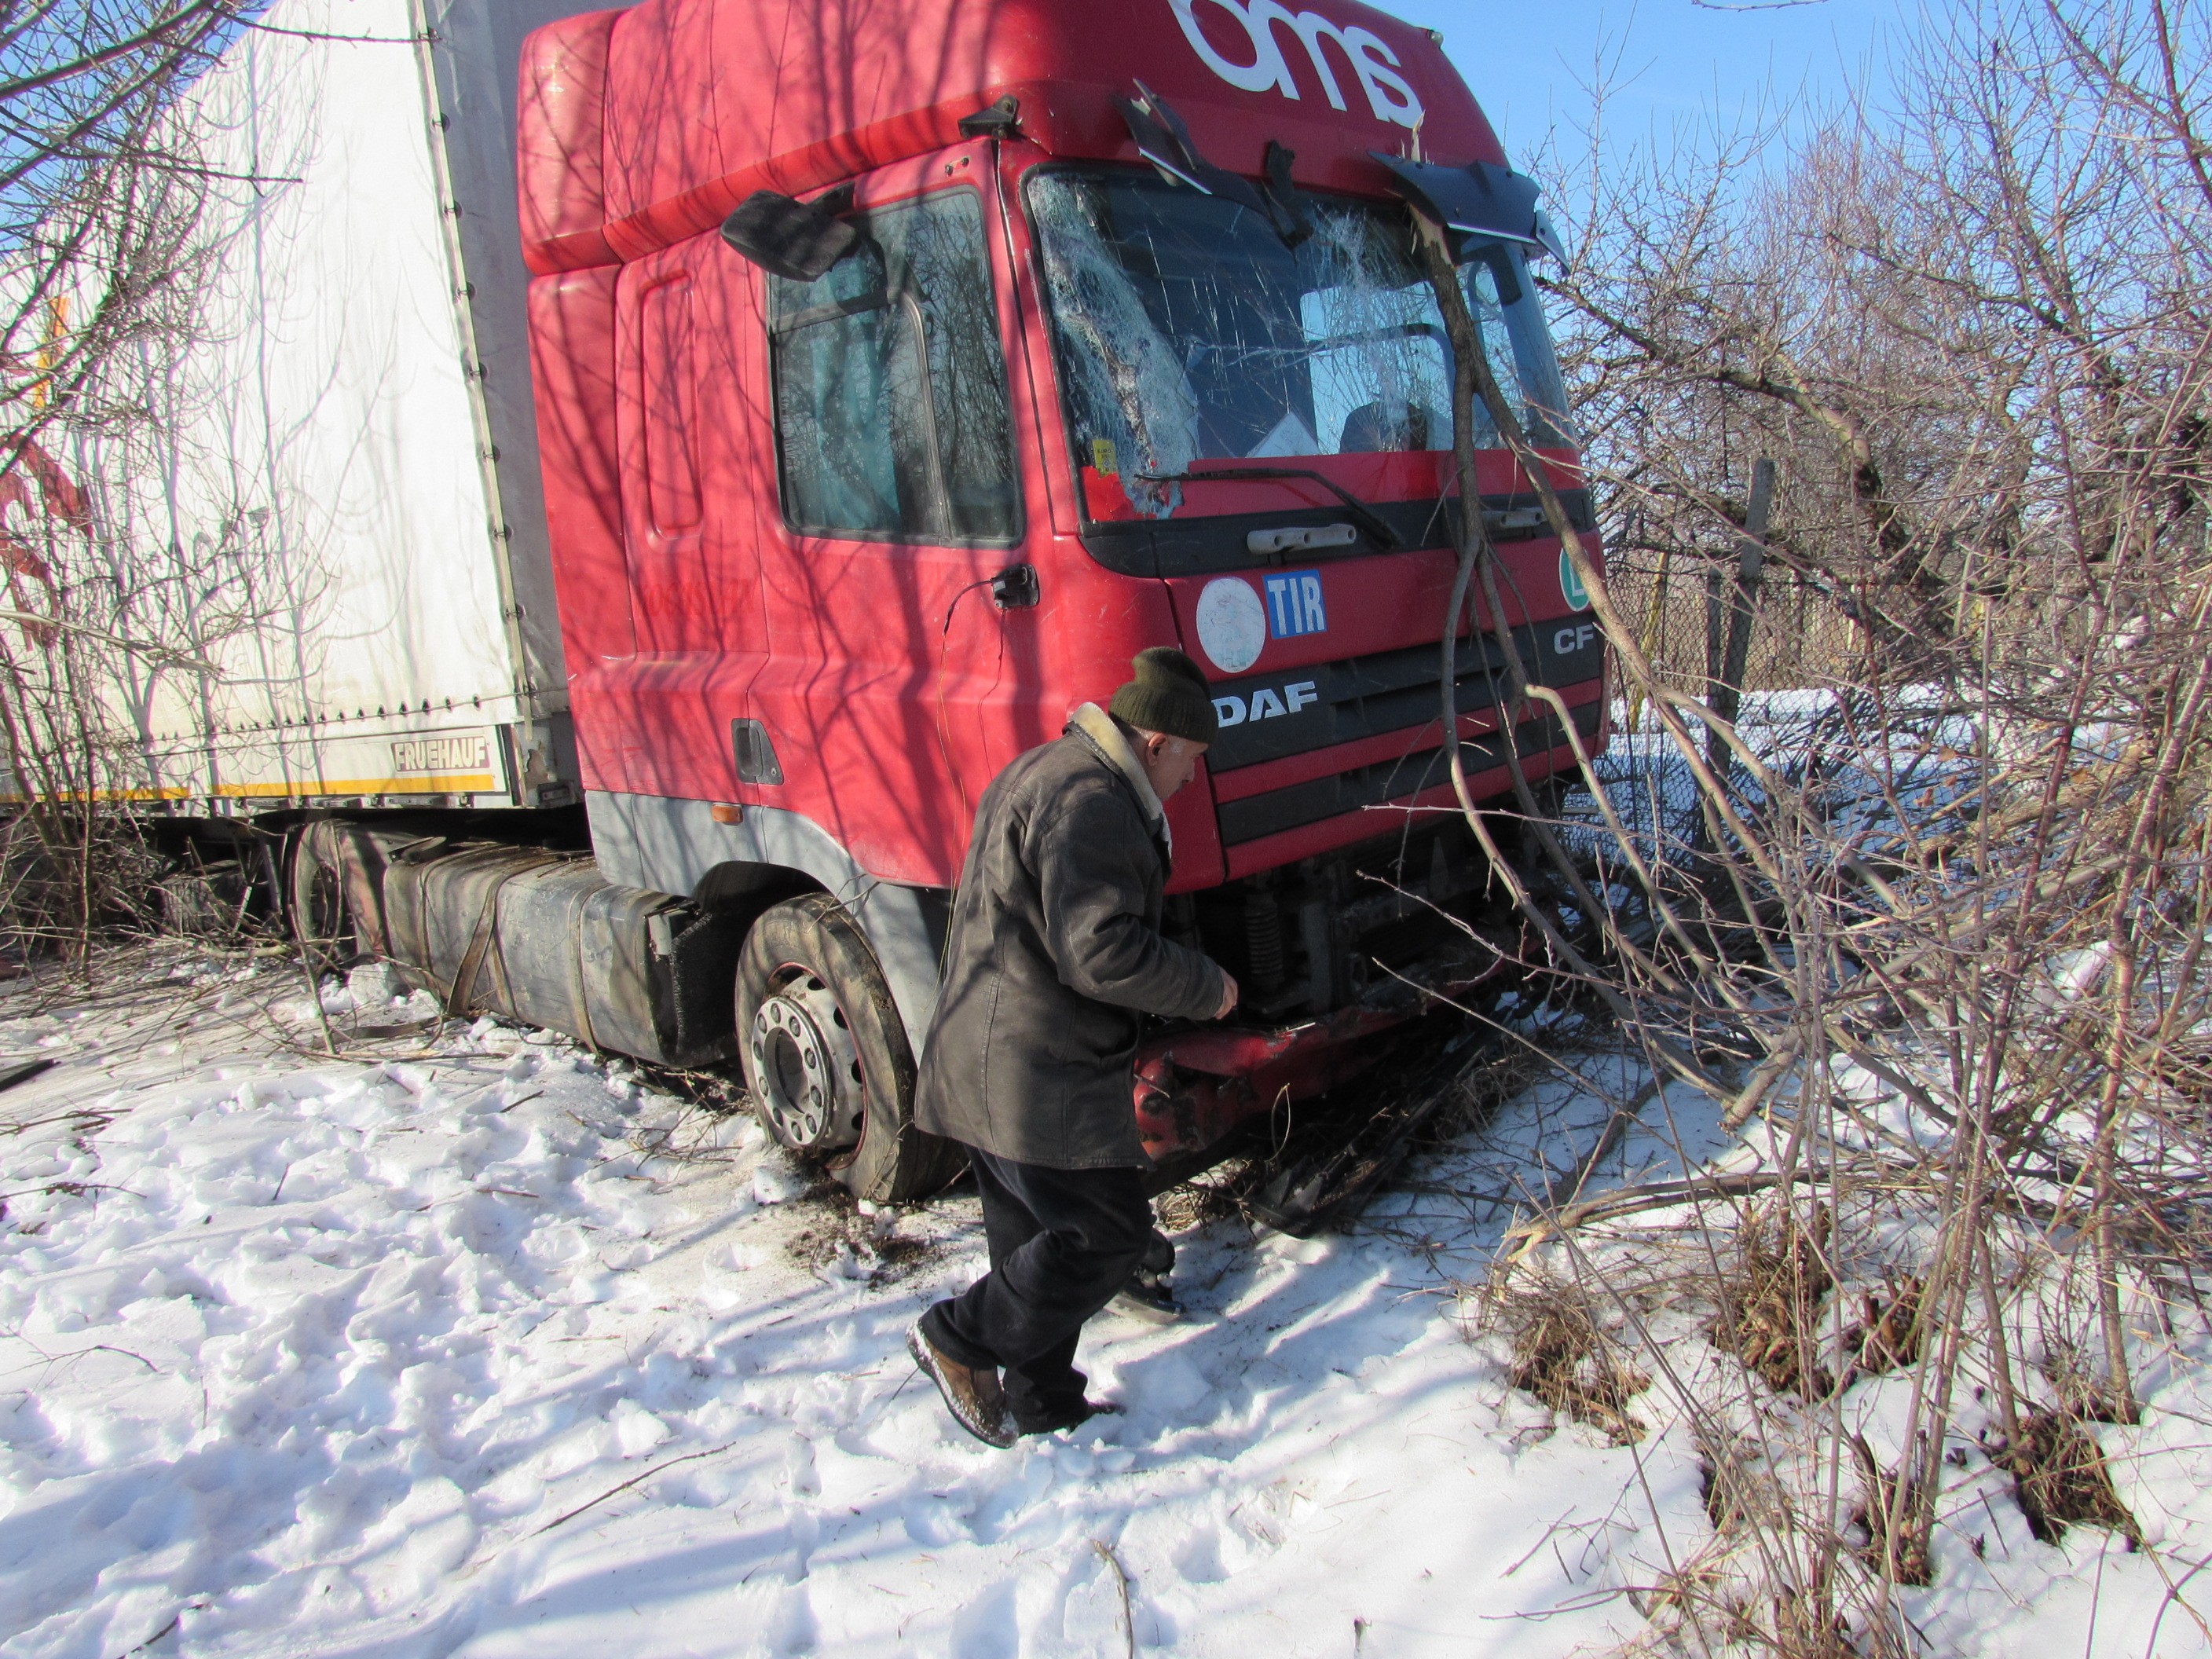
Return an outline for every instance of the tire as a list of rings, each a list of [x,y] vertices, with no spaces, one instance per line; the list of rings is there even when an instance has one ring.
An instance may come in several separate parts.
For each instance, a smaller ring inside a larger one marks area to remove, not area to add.
[[[962,1147],[920,1131],[912,1120],[917,1073],[913,1050],[876,957],[853,918],[828,895],[811,894],[773,906],[753,923],[739,959],[735,991],[737,1032],[750,1094],[772,1139],[790,1149],[819,1159],[854,1196],[878,1203],[925,1198],[958,1176],[966,1163]]]
[[[339,970],[359,957],[360,951],[334,836],[327,820],[306,824],[294,834],[289,851],[289,878],[287,884],[287,917],[307,963],[316,976]]]

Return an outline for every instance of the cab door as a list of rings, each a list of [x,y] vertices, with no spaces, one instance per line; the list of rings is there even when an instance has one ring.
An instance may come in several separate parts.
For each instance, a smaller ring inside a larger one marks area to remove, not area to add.
[[[866,869],[889,878],[942,886],[956,879],[977,799],[994,771],[1036,737],[1035,614],[995,602],[992,578],[1023,562],[1026,523],[1005,356],[1003,252],[984,143],[973,143],[863,178],[847,216],[862,234],[857,248],[812,283],[760,276],[760,341],[775,436],[774,485],[761,491],[758,527],[771,652],[750,692],[782,759],[783,787],[763,794],[827,829]]]

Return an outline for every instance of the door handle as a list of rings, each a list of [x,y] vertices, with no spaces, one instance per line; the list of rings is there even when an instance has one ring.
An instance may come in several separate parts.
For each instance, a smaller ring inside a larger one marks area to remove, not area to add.
[[[1000,611],[1036,607],[1041,601],[1041,586],[1037,571],[1032,564],[1023,562],[1010,566],[990,578],[990,591],[994,604]]]

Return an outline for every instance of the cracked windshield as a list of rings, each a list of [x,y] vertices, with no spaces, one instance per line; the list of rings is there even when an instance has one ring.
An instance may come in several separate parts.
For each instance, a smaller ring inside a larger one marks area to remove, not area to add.
[[[1198,463],[1269,462],[1308,465],[1311,457],[1449,450],[1451,359],[1441,319],[1410,247],[1401,208],[1306,198],[1313,234],[1291,248],[1265,218],[1236,204],[1143,174],[1054,171],[1032,177],[1027,194],[1041,237],[1063,386],[1079,463],[1095,514],[1115,501],[1111,479],[1139,514],[1165,518],[1182,505],[1182,487],[1170,480]],[[1462,271],[1497,380],[1538,444],[1570,443],[1560,382],[1536,295],[1518,249],[1497,242],[1479,246]],[[1498,438],[1478,407],[1477,447],[1495,447]]]

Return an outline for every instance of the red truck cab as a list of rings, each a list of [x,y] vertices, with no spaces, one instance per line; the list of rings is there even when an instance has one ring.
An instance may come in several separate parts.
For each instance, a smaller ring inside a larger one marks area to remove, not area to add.
[[[1340,1076],[1367,1036],[1415,1010],[1406,988],[1467,976],[1466,938],[1444,918],[1479,903],[1483,871],[1444,773],[1438,652],[1461,506],[1450,459],[1449,349],[1409,240],[1407,184],[1511,181],[1495,135],[1431,35],[1347,0],[1141,0],[1108,9],[1040,0],[651,0],[541,28],[524,47],[519,159],[536,396],[555,575],[592,846],[607,878],[757,921],[737,978],[737,1039],[771,1126],[788,1145],[832,1156],[866,1196],[908,1196],[947,1167],[908,1123],[913,1056],[927,1028],[943,929],[977,799],[997,771],[1124,680],[1139,648],[1177,644],[1209,673],[1223,729],[1193,784],[1173,800],[1170,928],[1237,975],[1244,1000],[1227,1029],[1160,1032],[1139,1058],[1137,1112],[1153,1153],[1201,1155],[1243,1118]],[[1587,744],[1605,739],[1602,647],[1527,479],[1490,434],[1477,456],[1485,514],[1525,666],[1563,694]],[[1528,258],[1540,238],[1526,213],[1503,231],[1461,238],[1468,292],[1498,373],[1583,529],[1591,522]],[[844,257],[812,276],[775,275],[724,237],[730,216],[766,191],[853,229]],[[1460,647],[1459,730],[1479,797],[1505,791],[1503,670],[1484,623]],[[1532,777],[1572,763],[1565,733],[1538,708],[1516,733]]]

